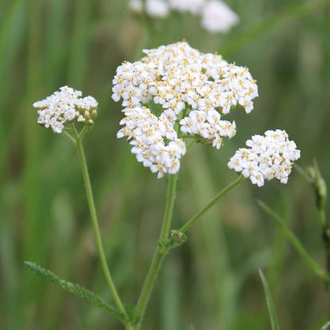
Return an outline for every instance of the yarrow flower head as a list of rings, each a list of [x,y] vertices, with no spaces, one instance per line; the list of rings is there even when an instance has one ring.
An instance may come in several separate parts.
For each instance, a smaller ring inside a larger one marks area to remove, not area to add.
[[[49,96],[45,99],[34,103],[33,106],[38,109],[39,116],[37,121],[41,125],[47,128],[51,128],[56,133],[61,133],[65,125],[76,120],[81,123],[90,126],[94,124],[93,120],[97,115],[97,110],[98,102],[93,97],[89,96],[81,98],[82,94],[83,93],[66,86],[60,88],[60,90]]]
[[[218,149],[222,146],[224,137],[232,138],[236,133],[236,123],[221,119],[235,107],[239,107],[250,113],[253,108],[253,99],[258,96],[257,86],[247,68],[228,63],[218,54],[204,54],[192,48],[185,42],[179,42],[174,44],[150,50],[145,50],[146,56],[139,61],[133,63],[125,62],[117,68],[117,73],[113,81],[113,93],[112,97],[115,102],[122,100],[123,112],[125,117],[120,123],[123,127],[118,133],[118,138],[126,136],[133,146],[132,152],[136,154],[137,160],[155,172],[161,177],[166,173],[174,174],[179,170],[181,157],[185,154],[186,148],[183,138],[188,136],[195,137],[206,144],[210,144]]]
[[[241,172],[244,177],[250,178],[251,182],[259,186],[263,186],[265,180],[271,180],[274,178],[279,179],[281,183],[286,184],[290,175],[294,161],[300,158],[300,150],[298,150],[295,142],[289,140],[288,134],[283,130],[276,129],[275,131],[271,130],[266,131],[264,135],[254,135],[251,139],[246,141],[246,145],[250,148],[240,148],[230,160],[228,164],[229,169],[233,169],[237,172]]]

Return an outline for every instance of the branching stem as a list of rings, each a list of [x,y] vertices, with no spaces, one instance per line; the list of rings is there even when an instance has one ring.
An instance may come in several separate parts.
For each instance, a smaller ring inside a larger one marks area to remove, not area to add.
[[[162,248],[162,245],[168,237],[170,229],[173,211],[175,198],[177,178],[177,174],[169,176],[169,180],[167,193],[165,210],[163,222],[158,244],[155,252],[146,278],[139,298],[137,306],[136,311],[141,318],[140,322],[137,327],[138,330],[139,328],[148,302],[159,270],[163,259],[167,252]]]
[[[237,179],[227,186],[216,195],[205,207],[189,220],[179,231],[183,233],[187,231],[191,226],[196,221],[203,215],[221,198],[240,183],[245,180],[245,177],[241,175]]]

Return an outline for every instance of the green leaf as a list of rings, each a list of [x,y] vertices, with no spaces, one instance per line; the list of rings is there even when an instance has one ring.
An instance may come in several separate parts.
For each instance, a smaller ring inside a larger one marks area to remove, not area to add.
[[[159,242],[160,247],[168,250],[174,248],[175,248],[185,243],[188,239],[186,235],[179,230],[174,230],[172,229],[170,233],[170,237],[166,240],[163,242]]]
[[[326,323],[321,329],[321,330],[325,330],[328,329],[329,325],[330,327],[330,321]]]
[[[87,290],[80,286],[76,284],[71,283],[61,279],[55,275],[50,271],[40,267],[34,263],[30,262],[24,262],[27,267],[35,274],[42,277],[48,281],[65,290],[70,292],[86,302],[99,308],[109,313],[116,318],[120,320],[126,322],[123,314],[119,312],[116,308],[112,307],[105,302],[98,296],[92,292]]]
[[[271,295],[268,283],[261,269],[259,269],[259,272],[262,282],[265,293],[267,304],[269,314],[271,322],[272,330],[280,330],[274,306]]]
[[[291,231],[287,226],[281,217],[270,208],[264,203],[260,201],[258,201],[259,206],[276,221],[276,222],[280,227],[283,233],[293,246],[302,259],[309,268],[319,277],[326,282],[330,282],[329,275],[317,264],[312,259],[299,240]]]

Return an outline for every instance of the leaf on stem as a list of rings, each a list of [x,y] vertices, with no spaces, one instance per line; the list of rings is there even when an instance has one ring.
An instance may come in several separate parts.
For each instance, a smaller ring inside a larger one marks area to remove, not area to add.
[[[293,246],[302,259],[311,270],[319,277],[326,282],[330,282],[330,279],[328,275],[319,265],[314,262],[307,252],[298,239],[291,231],[287,226],[281,217],[270,208],[266,204],[261,201],[257,201],[259,205],[267,214],[271,216],[276,222],[280,227],[283,233]]]
[[[61,279],[55,275],[50,271],[43,268],[31,262],[24,262],[27,267],[35,274],[42,277],[48,281],[65,290],[70,292],[86,302],[99,308],[106,311],[116,318],[122,321],[125,321],[124,315],[117,310],[116,308],[112,307],[105,302],[98,296],[92,292],[87,290],[80,286],[76,284],[71,283]]]
[[[271,322],[272,330],[280,330],[280,329],[277,318],[273,302],[271,295],[270,289],[267,281],[261,269],[259,269],[259,272],[262,282],[266,298],[267,305],[270,318]]]
[[[185,243],[187,240],[188,239],[186,235],[179,230],[171,230],[170,235],[170,237],[162,243],[160,241],[159,246],[168,250],[174,248],[175,248]]]

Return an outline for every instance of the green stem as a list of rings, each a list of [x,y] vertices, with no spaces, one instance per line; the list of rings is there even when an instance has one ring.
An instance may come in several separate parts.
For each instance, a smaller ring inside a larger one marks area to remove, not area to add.
[[[313,183],[313,179],[309,173],[298,165],[299,164],[294,164],[294,167],[303,178],[309,183]]]
[[[84,126],[84,128],[79,132],[79,136],[78,134],[80,140],[82,140],[85,134],[88,130],[90,127],[88,126]]]
[[[186,150],[189,150],[196,142],[196,140],[191,140],[189,144],[187,145]]]
[[[67,137],[68,137],[70,141],[76,145],[76,139],[71,136],[71,134],[64,130],[61,132]]]
[[[173,211],[176,189],[178,174],[174,174],[176,175],[170,175],[169,178],[167,194],[166,199],[165,211],[160,237],[160,242],[162,242],[166,240],[168,236],[170,229]]]
[[[195,136],[193,135],[181,135],[181,138],[191,139],[195,139]]]
[[[145,312],[146,307],[150,297],[152,289],[163,259],[167,252],[161,247],[163,242],[167,239],[169,234],[171,223],[173,211],[175,197],[177,178],[177,174],[169,176],[169,180],[167,193],[165,210],[163,222],[158,244],[151,263],[149,270],[142,289],[138,302],[136,309],[137,314],[141,317],[140,322],[137,326],[137,329],[139,329],[141,324],[142,318]]]
[[[101,236],[98,224],[97,216],[90,179],[83,147],[81,138],[74,127],[73,130],[76,140],[76,145],[78,153],[85,185],[86,193],[87,198],[94,230],[96,239],[97,247],[103,270],[106,279],[110,290],[113,296],[115,302],[120,312],[128,319],[126,311],[122,303],[114,285],[112,277],[108,268],[104,251],[102,244]],[[130,330],[130,327],[126,328]]]
[[[296,168],[299,172],[314,188],[316,199],[316,203],[319,221],[322,232],[322,238],[324,242],[326,258],[326,272],[328,277],[328,281],[326,284],[329,299],[328,314],[330,317],[330,281],[329,283],[330,275],[330,223],[326,216],[327,189],[326,183],[321,174],[316,160],[314,160],[314,166],[310,168],[308,172],[304,170],[295,164]],[[330,11],[329,6],[326,8]]]
[[[199,212],[188,221],[180,230],[180,232],[184,233],[185,232],[190,228],[192,224],[208,211],[214,204],[228,192],[240,183],[245,180],[245,176],[240,175],[239,178],[238,178],[222,190]]]

